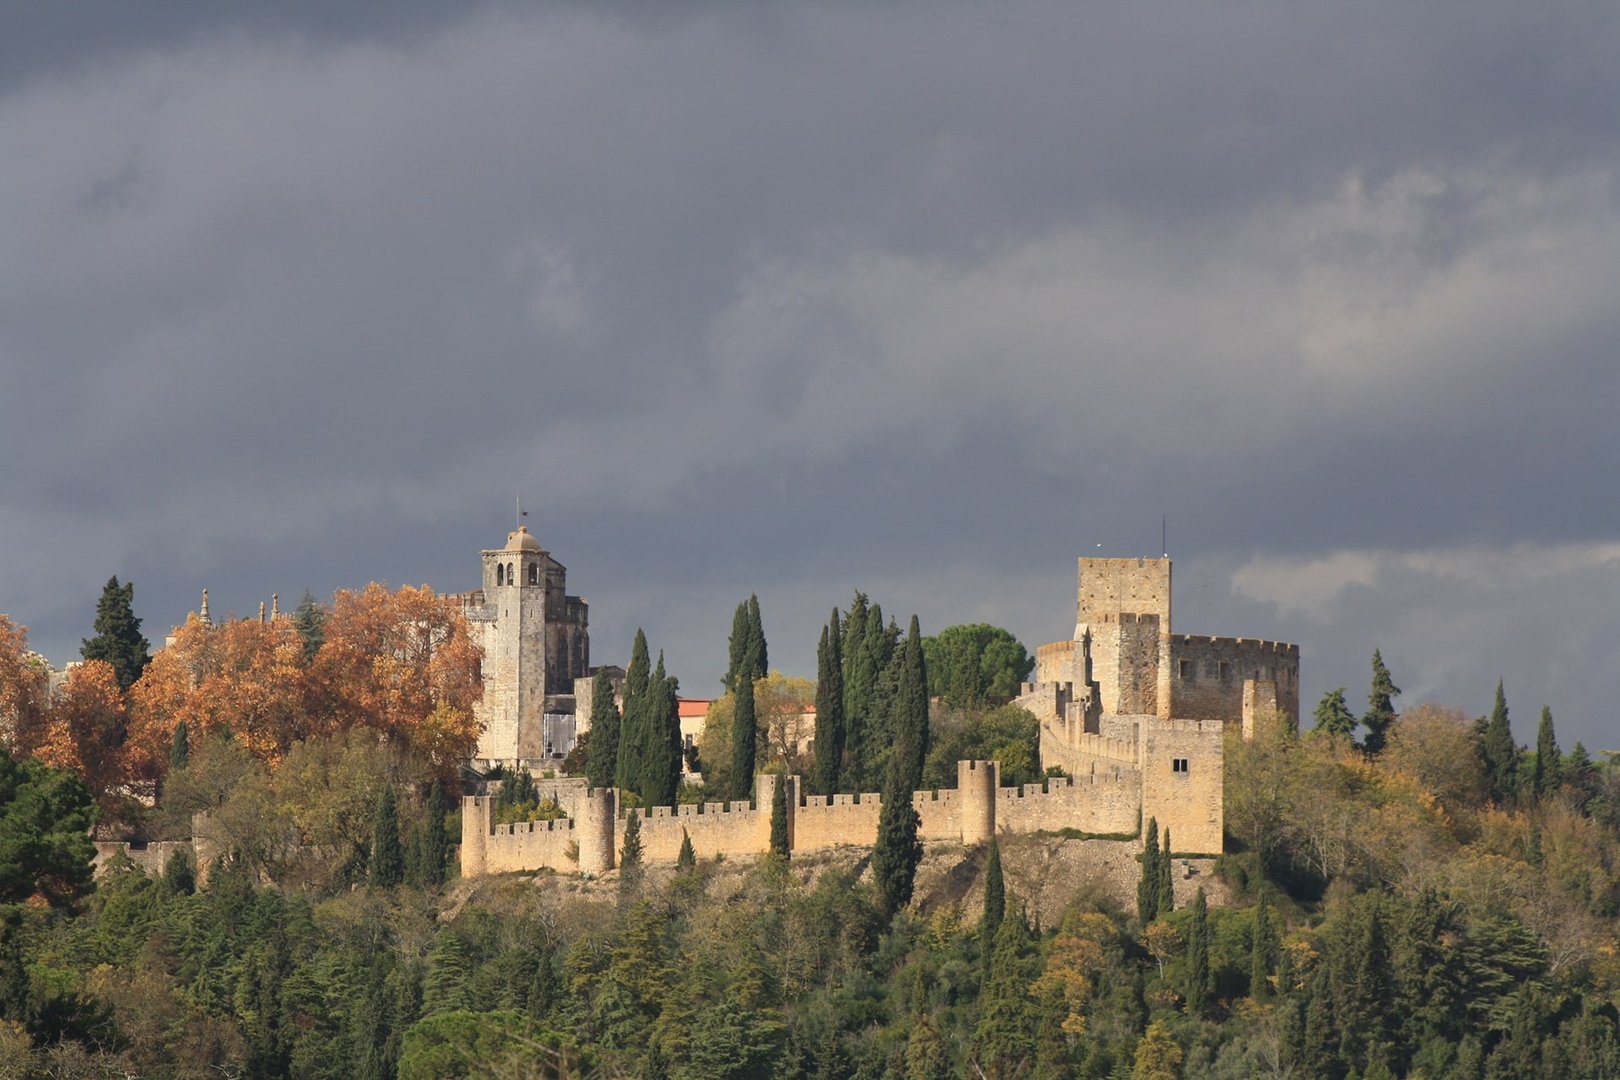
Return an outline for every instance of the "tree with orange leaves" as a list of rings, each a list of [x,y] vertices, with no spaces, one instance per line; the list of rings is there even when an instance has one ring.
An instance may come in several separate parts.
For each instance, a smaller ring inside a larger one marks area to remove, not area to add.
[[[311,667],[333,727],[366,726],[399,741],[407,752],[417,754],[446,773],[474,751],[480,730],[472,710],[481,693],[481,647],[473,639],[462,607],[454,598],[437,596],[429,587],[404,587],[394,592],[375,582],[359,593],[340,589],[324,626],[325,639]]]
[[[71,668],[47,708],[44,740],[34,753],[45,765],[77,771],[94,798],[105,805],[129,779],[128,760],[124,752],[128,725],[128,711],[115,668],[104,660],[89,660]]]
[[[192,737],[226,729],[257,757],[275,764],[295,741],[321,732],[321,723],[303,667],[303,641],[289,622],[232,621],[216,627],[193,617],[175,632],[173,643],[156,654],[132,690],[130,765],[135,774],[154,779],[164,771],[175,728],[183,719]]]
[[[30,755],[44,737],[43,712],[48,693],[48,673],[42,661],[28,649],[26,627],[13,622],[6,616],[0,613],[0,743],[19,758]]]

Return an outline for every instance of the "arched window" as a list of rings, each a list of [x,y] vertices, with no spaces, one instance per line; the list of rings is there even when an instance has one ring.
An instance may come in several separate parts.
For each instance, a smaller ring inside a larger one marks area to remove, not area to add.
[[[528,567],[528,585],[538,585],[538,563],[531,563]]]
[[[505,570],[504,565],[498,564],[497,567],[497,587],[505,584]]]
[[[508,563],[506,569],[506,574],[508,582],[513,585],[517,585],[517,579],[514,573],[512,564]]]

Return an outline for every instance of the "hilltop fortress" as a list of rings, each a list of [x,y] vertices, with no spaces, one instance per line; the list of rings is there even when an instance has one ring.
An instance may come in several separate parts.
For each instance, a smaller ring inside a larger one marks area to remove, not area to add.
[[[1150,816],[1171,830],[1177,852],[1219,853],[1224,839],[1223,742],[1229,729],[1249,736],[1260,718],[1278,715],[1297,725],[1299,651],[1296,645],[1253,639],[1203,637],[1172,634],[1169,559],[1080,559],[1075,636],[1038,649],[1035,676],[1017,700],[1039,719],[1042,766],[1059,766],[1069,775],[1018,788],[1002,788],[996,762],[959,761],[956,788],[912,793],[922,840],[976,845],[998,834],[1068,830],[1110,838],[1138,837]],[[754,800],[639,809],[644,857],[650,862],[674,862],[685,834],[699,857],[761,854],[769,849],[771,805],[776,783],[787,782],[789,850],[811,851],[844,845],[871,845],[876,839],[880,794],[806,796],[799,777],[756,776]],[[612,789],[587,789],[577,782],[554,792],[567,816],[554,821],[493,825],[490,796],[464,798],[460,855],[463,875],[546,869],[597,874],[614,868],[628,821]]]

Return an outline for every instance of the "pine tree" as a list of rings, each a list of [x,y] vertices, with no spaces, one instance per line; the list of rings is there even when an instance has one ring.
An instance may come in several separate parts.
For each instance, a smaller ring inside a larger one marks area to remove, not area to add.
[[[1141,868],[1137,893],[1138,920],[1144,928],[1158,918],[1159,908],[1160,877],[1158,866],[1160,856],[1158,842],[1158,827],[1156,819],[1150,817],[1140,858]]]
[[[640,791],[644,763],[640,757],[647,740],[645,718],[647,710],[650,672],[650,658],[645,634],[639,627],[635,636],[630,662],[627,670],[623,695],[623,709],[617,759],[615,765],[615,786],[630,791]]]
[[[1538,729],[1533,781],[1537,798],[1543,798],[1557,791],[1562,782],[1562,755],[1558,746],[1550,708],[1544,705],[1542,711]]]
[[[1156,866],[1158,874],[1158,887],[1157,908],[1158,916],[1162,917],[1171,913],[1174,909],[1173,866],[1170,828],[1166,826],[1162,834],[1162,850]]]
[[[1022,1076],[1034,1057],[1035,1011],[1029,993],[1032,943],[1024,913],[1008,909],[996,930],[988,976],[981,997],[981,1015],[972,1037],[972,1055],[986,1076]]]
[[[591,703],[587,766],[588,785],[593,788],[614,787],[621,732],[620,714],[616,703],[611,679],[605,667],[597,672],[593,682]]]
[[[1326,692],[1314,710],[1315,730],[1322,733],[1349,738],[1354,732],[1357,721],[1348,708],[1345,698],[1346,688],[1340,687]]]
[[[176,726],[171,742],[169,768],[171,773],[184,769],[189,761],[189,729],[186,721],[182,718]]]
[[[1368,755],[1377,756],[1385,745],[1388,729],[1396,717],[1392,699],[1402,692],[1394,684],[1387,668],[1382,660],[1379,650],[1375,648],[1371,661],[1372,677],[1367,711],[1361,719],[1368,731],[1363,740],[1363,747]]]
[[[446,925],[438,931],[427,957],[427,971],[423,981],[421,1014],[425,1017],[447,1012],[466,1009],[468,1005],[467,986],[471,965],[464,941]]]
[[[175,895],[191,895],[195,893],[196,887],[195,872],[190,858],[182,851],[175,851],[164,864],[163,879],[165,883]]]
[[[1499,680],[1492,712],[1481,741],[1481,752],[1491,787],[1491,794],[1498,803],[1505,805],[1511,802],[1516,794],[1518,754],[1510,728],[1509,715],[1501,680]]]
[[[939,1029],[927,1012],[918,1016],[912,1028],[905,1052],[905,1080],[949,1080],[953,1075],[949,1054]]]
[[[905,785],[897,762],[891,761],[888,780],[883,791],[877,836],[871,859],[873,878],[878,891],[879,907],[884,919],[890,919],[909,902],[913,889],[916,870],[922,856],[922,845],[918,835],[920,820],[912,801],[910,789]]]
[[[640,837],[641,810],[633,808],[628,813],[619,862],[620,874],[618,888],[621,899],[632,896],[639,891],[644,872],[642,843]]]
[[[126,691],[137,681],[149,661],[150,644],[141,633],[141,620],[133,614],[133,582],[121,586],[115,574],[106,584],[98,601],[94,625],[95,636],[82,641],[81,656],[86,660],[101,660],[111,664],[116,674],[119,687]]]
[[[904,783],[913,791],[921,788],[929,740],[928,703],[926,671],[918,619],[913,614],[901,652],[896,689],[891,703],[889,728],[901,766]]]
[[[730,780],[731,785],[730,798],[736,801],[748,799],[752,791],[757,758],[757,728],[754,681],[750,678],[739,679],[734,695]]]
[[[687,831],[683,827],[682,832],[682,843],[680,847],[676,864],[679,870],[689,870],[694,868],[696,863],[695,851]]]
[[[1184,994],[1189,1013],[1196,1014],[1201,1012],[1208,998],[1211,976],[1209,951],[1210,943],[1207,902],[1201,886],[1194,897],[1191,918],[1188,923],[1186,945]]]
[[[317,602],[311,593],[306,587],[302,598],[292,616],[292,624],[304,642],[305,663],[311,662],[324,642],[324,625],[326,613]]]
[[[842,631],[838,611],[835,607],[829,624],[823,629],[817,652],[818,674],[816,693],[815,754],[812,778],[814,791],[818,794],[831,795],[838,792],[845,740],[842,646]]]
[[[788,798],[789,778],[785,775],[778,775],[775,779],[772,802],[769,852],[784,859],[789,857]]]
[[[1270,977],[1276,968],[1280,946],[1275,918],[1270,906],[1268,893],[1262,890],[1254,916],[1254,924],[1251,939],[1250,974],[1250,997],[1258,1001],[1270,998],[1272,991]]]
[[[369,870],[369,881],[374,887],[388,888],[399,885],[404,879],[404,852],[400,838],[396,799],[392,786],[384,785],[377,801],[373,826],[373,839]]]

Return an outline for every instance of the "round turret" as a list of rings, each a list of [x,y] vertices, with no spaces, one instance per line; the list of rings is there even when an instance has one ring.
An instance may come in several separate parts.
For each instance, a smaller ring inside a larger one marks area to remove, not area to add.
[[[999,762],[983,760],[964,760],[958,762],[958,778],[959,818],[962,844],[970,845],[986,842],[994,836],[996,827],[995,818],[997,791],[999,784]]]

